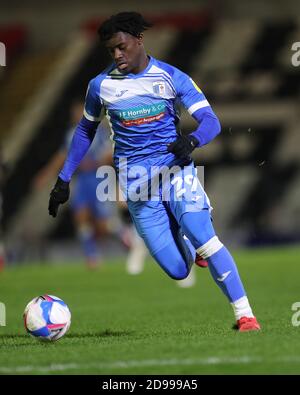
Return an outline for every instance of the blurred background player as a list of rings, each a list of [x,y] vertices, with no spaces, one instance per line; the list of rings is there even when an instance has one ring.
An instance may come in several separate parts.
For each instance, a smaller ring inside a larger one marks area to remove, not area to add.
[[[95,268],[101,261],[101,254],[98,241],[101,241],[111,233],[109,220],[111,219],[113,212],[113,203],[108,201],[102,202],[97,199],[96,193],[96,189],[101,181],[96,175],[97,168],[102,165],[109,165],[112,161],[112,151],[108,128],[101,123],[92,145],[77,171],[76,181],[73,185],[72,197],[70,204],[72,214],[78,237],[81,243],[88,268]],[[34,181],[34,187],[38,189],[43,188],[52,176],[57,173],[62,166],[66,157],[68,148],[71,143],[75,126],[80,120],[82,116],[84,103],[78,100],[73,103],[71,110],[71,125],[66,134],[65,142],[61,148],[53,157],[47,166],[39,172]]]
[[[118,204],[119,204],[119,212],[122,222],[124,225],[125,232],[123,232],[123,242],[127,245],[129,249],[126,261],[126,270],[128,274],[133,275],[137,275],[143,272],[144,268],[145,260],[148,254],[146,247],[142,238],[138,235],[132,222],[131,217],[129,211],[125,202],[120,200]]]

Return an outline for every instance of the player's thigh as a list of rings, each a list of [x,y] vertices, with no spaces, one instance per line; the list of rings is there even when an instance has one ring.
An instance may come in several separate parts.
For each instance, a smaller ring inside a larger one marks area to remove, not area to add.
[[[70,201],[70,205],[76,225],[79,225],[89,223],[91,219],[91,212],[89,206],[88,200],[86,194],[86,190],[82,181],[80,177],[75,181],[76,182],[73,188]]]
[[[171,277],[175,279],[181,279],[186,277],[190,270],[190,266],[186,261],[184,256],[180,250],[176,241],[179,229],[178,225],[172,215],[167,210],[163,202],[161,201],[153,201],[139,202],[128,202],[128,206],[134,223],[139,234],[143,239],[151,254],[165,272]]]
[[[189,212],[198,212],[202,210],[210,210],[211,208],[209,199],[197,175],[197,170],[192,163],[176,171],[174,175],[164,184],[164,189],[170,192],[166,195],[167,204],[179,224],[182,214]]]
[[[170,192],[168,201],[166,203],[180,226],[183,232],[189,239],[195,248],[197,248],[202,245],[214,236],[214,230],[211,223],[210,216],[211,207],[209,199],[197,176],[197,172],[193,165],[189,165],[178,171],[171,180],[170,185]]]
[[[87,206],[81,205],[83,206],[77,206],[72,208],[73,218],[75,223],[77,227],[79,227],[83,225],[90,224],[91,220],[91,214],[90,210]]]
[[[170,238],[170,220],[165,207],[161,201],[135,201],[137,202],[128,201],[128,207],[130,214],[138,233],[143,239],[150,252],[154,253],[169,244]]]
[[[111,217],[113,216],[115,203],[110,201],[103,201],[99,200],[94,190],[88,192],[89,193],[87,197],[88,205],[91,211],[97,231],[97,235],[100,237],[109,234],[109,226],[108,224]]]
[[[94,222],[96,229],[98,238],[99,237],[107,236],[110,232],[109,233],[109,228],[108,219],[106,218],[96,218],[95,217]]]
[[[113,202],[105,201],[103,202],[96,199],[90,199],[89,202],[89,206],[93,214],[94,218],[101,220],[109,220],[113,215],[115,210],[114,209],[114,204]]]
[[[90,216],[89,207],[89,203],[87,195],[87,192],[82,179],[80,176],[76,181],[72,191],[70,202],[70,206],[73,213],[75,217],[75,219],[79,218],[79,222],[80,221],[82,217],[84,220],[85,216]]]

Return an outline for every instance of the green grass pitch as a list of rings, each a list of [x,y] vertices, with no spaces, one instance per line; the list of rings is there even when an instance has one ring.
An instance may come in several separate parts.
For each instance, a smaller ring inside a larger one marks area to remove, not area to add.
[[[262,326],[262,332],[240,333],[232,329],[234,323],[232,309],[221,292],[212,280],[207,269],[197,268],[197,285],[189,289],[180,289],[173,280],[169,279],[150,258],[144,271],[140,276],[130,276],[125,273],[124,261],[110,262],[93,272],[86,270],[83,264],[35,265],[12,267],[0,273],[0,301],[6,305],[6,326],[0,327],[0,374],[245,374],[300,374],[300,326],[292,326],[292,304],[300,301],[300,281],[299,248],[261,249],[233,252],[254,311]],[[43,343],[29,336],[23,326],[22,315],[25,305],[34,297],[45,292],[65,299],[72,313],[72,323],[68,334],[56,343]]]

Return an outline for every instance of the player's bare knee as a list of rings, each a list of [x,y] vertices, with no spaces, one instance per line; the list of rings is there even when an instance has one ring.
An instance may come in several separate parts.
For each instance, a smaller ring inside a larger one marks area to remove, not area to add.
[[[219,251],[223,246],[222,242],[219,240],[217,236],[214,236],[196,250],[199,255],[204,259],[207,259]]]

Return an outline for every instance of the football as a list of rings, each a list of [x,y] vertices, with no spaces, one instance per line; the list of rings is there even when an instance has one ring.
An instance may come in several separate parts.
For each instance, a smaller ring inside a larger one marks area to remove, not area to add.
[[[23,314],[24,323],[26,331],[32,336],[40,340],[51,341],[55,341],[63,337],[69,329],[71,322],[71,313],[66,303],[61,299],[52,295],[42,295],[35,298],[28,303]]]

